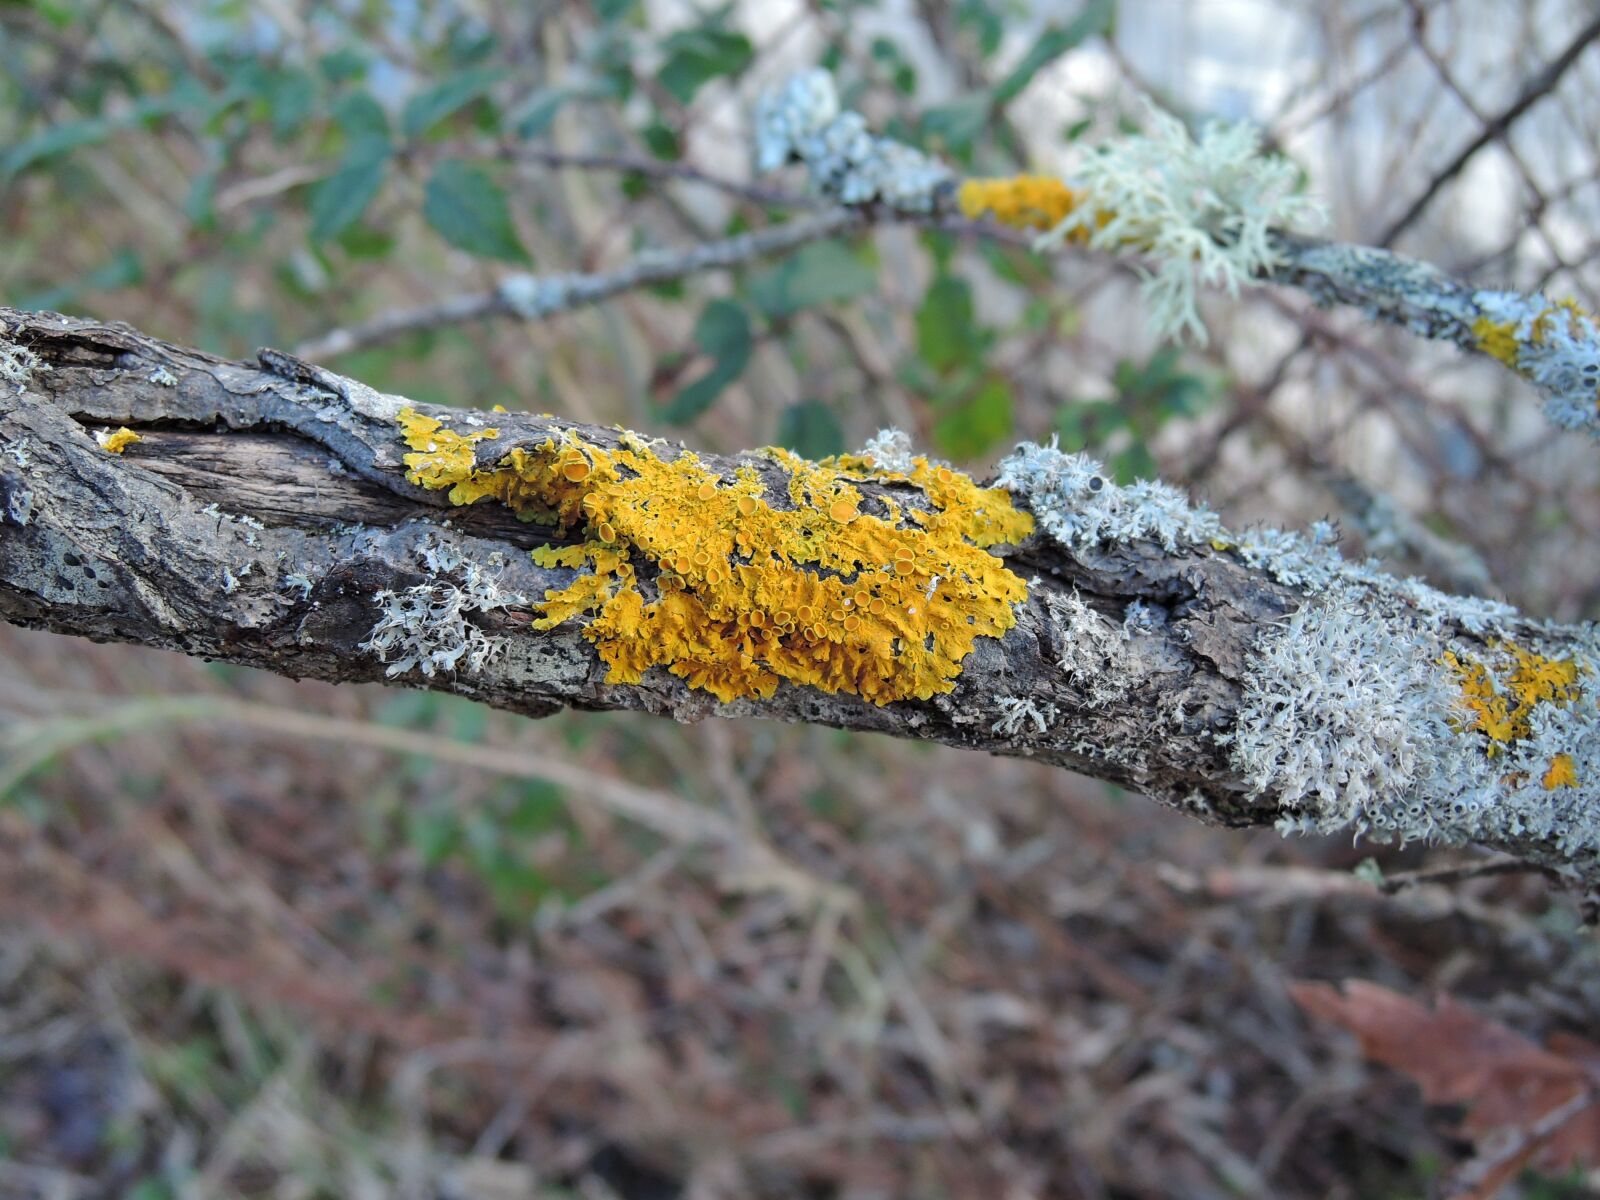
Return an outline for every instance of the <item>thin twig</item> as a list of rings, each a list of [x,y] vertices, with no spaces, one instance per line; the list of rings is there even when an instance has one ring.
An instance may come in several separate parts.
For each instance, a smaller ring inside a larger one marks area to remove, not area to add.
[[[539,319],[597,303],[620,293],[706,271],[732,267],[799,248],[862,224],[864,213],[840,207],[812,217],[676,251],[646,251],[614,271],[544,276],[520,274],[507,277],[494,290],[456,296],[433,304],[381,313],[367,322],[332,331],[299,344],[295,355],[312,360],[324,359],[388,341],[412,332],[493,316],[506,316]]]
[[[1437,193],[1463,170],[1475,155],[1491,142],[1504,136],[1512,125],[1540,100],[1552,92],[1570,67],[1576,62],[1590,43],[1600,37],[1600,16],[1596,16],[1574,38],[1565,49],[1528,83],[1509,106],[1486,123],[1478,135],[1470,142],[1443,168],[1434,175],[1427,186],[1401,217],[1391,225],[1379,242],[1379,246],[1388,247],[1418,219]]]

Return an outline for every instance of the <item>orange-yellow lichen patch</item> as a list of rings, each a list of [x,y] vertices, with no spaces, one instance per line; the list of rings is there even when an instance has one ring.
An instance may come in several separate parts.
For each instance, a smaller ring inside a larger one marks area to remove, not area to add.
[[[1564,787],[1577,787],[1578,781],[1573,756],[1563,753],[1555,756],[1542,779],[1542,786],[1548,790]]]
[[[121,454],[129,445],[143,440],[141,436],[127,427],[120,427],[113,432],[97,431],[95,435],[98,445],[108,453]]]
[[[462,485],[474,475],[475,457],[474,443],[483,440],[493,440],[499,436],[498,429],[491,428],[464,435],[452,431],[436,419],[423,415],[408,407],[399,413],[399,423],[406,442],[415,453],[403,456],[411,481],[431,489]],[[472,503],[465,492],[459,497],[453,489],[450,498],[455,504]]]
[[[1003,224],[1015,227],[1048,230],[1060,223],[1082,201],[1082,195],[1056,177],[1023,174],[1015,177],[991,179],[968,179],[960,185],[957,195],[958,206],[963,214],[974,219],[990,214]],[[1088,234],[1085,229],[1073,233],[1073,240],[1086,241]]]
[[[1519,347],[1516,336],[1516,321],[1496,321],[1482,315],[1473,322],[1472,329],[1477,348],[1512,368],[1516,368],[1519,352]]]
[[[1533,733],[1530,717],[1541,704],[1567,706],[1581,698],[1580,667],[1572,660],[1547,657],[1511,643],[1490,643],[1498,658],[1494,668],[1472,658],[1446,652],[1440,661],[1455,674],[1464,713],[1455,721],[1458,731],[1480,733],[1486,740],[1485,754],[1492,759]],[[1544,777],[1546,788],[1576,783],[1575,769],[1571,755],[1557,755]]]
[[[1471,326],[1477,348],[1514,369],[1518,367],[1524,346],[1517,336],[1518,320],[1496,321],[1487,316],[1479,316]],[[1565,332],[1577,337],[1584,336],[1583,323],[1593,315],[1570,298],[1547,304],[1533,320],[1527,338],[1528,343],[1542,347],[1549,339],[1552,331],[1565,322]]]
[[[771,696],[780,681],[855,694],[880,704],[950,691],[978,637],[1001,637],[1016,621],[1014,606],[1026,598],[1026,584],[986,548],[1027,537],[1034,523],[1002,490],[982,489],[966,476],[918,458],[905,480],[923,490],[928,510],[869,501],[859,487],[876,475],[861,458],[812,463],[781,449],[764,452],[789,476],[784,492],[771,496],[760,473],[748,465],[722,477],[687,451],[669,462],[631,434],[610,450],[568,434],[530,450],[514,449],[492,468],[477,469],[432,419],[401,414],[401,431],[417,454],[405,456],[414,483],[449,490],[456,504],[496,498],[518,511],[586,534],[584,545],[534,551],[536,564],[583,571],[568,586],[547,591],[534,627],[547,628],[576,617],[616,683],[637,683],[648,668],[660,666],[724,700]]]

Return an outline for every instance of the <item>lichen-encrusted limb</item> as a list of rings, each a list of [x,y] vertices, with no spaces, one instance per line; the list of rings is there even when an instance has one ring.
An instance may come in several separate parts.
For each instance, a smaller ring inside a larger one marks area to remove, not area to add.
[[[818,465],[775,453],[702,457],[634,435],[546,418],[425,408],[271,351],[254,364],[221,361],[118,326],[0,309],[12,340],[37,358],[21,387],[0,388],[0,618],[57,632],[164,647],[290,674],[344,681],[400,680],[536,715],[562,707],[636,709],[687,720],[720,713],[805,721],[1032,757],[1116,781],[1211,821],[1476,841],[1594,879],[1600,742],[1592,629],[1539,625],[1493,603],[1459,600],[1337,558],[1326,534],[1234,533],[1160,484],[1119,488],[1081,457],[1029,446],[1006,462],[997,494],[913,455],[902,437],[879,436],[864,454]],[[109,454],[91,431],[126,426],[141,438]],[[827,597],[802,623],[797,596]],[[652,643],[651,620],[671,624],[671,637]],[[648,501],[628,483],[640,477],[655,489]]]
[[[1316,217],[1317,205],[1297,191],[1294,164],[1260,152],[1259,135],[1249,125],[1209,122],[1196,140],[1176,118],[1150,105],[1147,131],[1115,137],[1094,148],[1070,181],[1027,173],[1007,178],[958,180],[948,168],[918,151],[870,133],[861,115],[841,109],[830,75],[809,70],[765,96],[757,114],[757,160],[765,169],[791,158],[805,164],[819,192],[843,205],[910,214],[955,212],[1018,229],[1041,230],[1040,247],[1070,240],[1098,249],[1133,254],[1156,265],[1146,279],[1145,298],[1151,322],[1162,336],[1206,336],[1194,302],[1200,283],[1237,293],[1242,284],[1268,282],[1298,287],[1322,304],[1346,304],[1425,338],[1447,341],[1498,360],[1532,383],[1541,393],[1551,422],[1600,437],[1600,318],[1568,300],[1472,286],[1426,264],[1383,249],[1319,240],[1294,232],[1297,222]]]

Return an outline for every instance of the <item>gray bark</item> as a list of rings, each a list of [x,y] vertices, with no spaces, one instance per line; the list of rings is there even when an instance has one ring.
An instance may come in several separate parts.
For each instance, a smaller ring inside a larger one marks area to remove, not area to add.
[[[29,348],[48,369],[0,391],[0,617],[17,624],[105,641],[132,642],[301,677],[340,681],[384,681],[385,665],[363,646],[380,614],[376,594],[429,582],[422,549],[448,546],[463,562],[503,556],[502,588],[538,598],[572,573],[535,567],[526,550],[551,541],[550,530],[520,522],[496,504],[453,509],[445,497],[406,482],[394,414],[401,402],[283,354],[264,350],[256,363],[230,362],[154,339],[126,326],[0,308],[5,338]],[[399,679],[537,717],[563,708],[632,709],[689,722],[711,715],[748,715],[878,732],[1042,760],[1127,786],[1210,822],[1267,825],[1282,815],[1272,794],[1252,796],[1217,738],[1232,729],[1257,636],[1305,602],[1305,595],[1229,557],[1138,542],[1076,552],[1036,536],[1020,547],[998,547],[1014,571],[1034,581],[1017,623],[1001,640],[980,639],[948,695],[884,706],[784,683],[771,701],[722,704],[662,670],[652,670],[640,686],[614,686],[575,622],[535,633],[529,607],[516,605],[468,615],[503,651],[481,669]],[[616,445],[617,432],[532,416],[495,414],[502,437],[482,448],[482,464],[567,427],[594,444]],[[1089,627],[1118,665],[1109,674],[1061,669],[1072,643],[1082,654]],[[143,438],[119,456],[100,449],[91,430],[123,424]],[[751,465],[771,477],[779,468],[762,457],[701,458],[714,470]],[[1009,699],[1021,697],[1053,720],[1006,719]],[[419,410],[460,420],[460,410]],[[1123,624],[1136,600],[1142,619]]]

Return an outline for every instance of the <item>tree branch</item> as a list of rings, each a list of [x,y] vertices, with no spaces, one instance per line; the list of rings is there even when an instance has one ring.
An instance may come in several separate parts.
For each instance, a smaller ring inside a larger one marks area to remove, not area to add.
[[[257,364],[228,362],[115,325],[0,308],[0,337],[27,349],[33,365],[0,394],[0,618],[91,639],[137,642],[297,676],[356,682],[394,678],[538,717],[564,707],[637,710],[690,722],[709,715],[748,715],[878,732],[1046,761],[1137,789],[1209,822],[1323,829],[1353,822],[1380,835],[1478,843],[1585,877],[1595,874],[1600,731],[1589,690],[1596,660],[1593,629],[1535,624],[1502,605],[1454,598],[1343,561],[1319,542],[1269,530],[1235,534],[1158,484],[1118,488],[1081,457],[1025,446],[1006,465],[1000,481],[1039,527],[978,557],[1021,583],[997,636],[970,637],[948,682],[877,705],[867,677],[826,677],[834,691],[784,680],[718,701],[693,671],[651,666],[630,683],[602,659],[596,616],[552,615],[552,600],[601,572],[581,559],[607,549],[652,596],[698,586],[684,560],[700,541],[651,546],[624,533],[531,525],[499,502],[453,507],[443,487],[463,479],[510,495],[575,463],[569,482],[616,460],[619,481],[644,468],[699,472],[701,500],[738,480],[768,515],[814,511],[817,526],[860,521],[926,548],[954,518],[938,488],[967,486],[960,476],[913,473],[890,440],[835,469],[769,453],[700,457],[623,432],[522,415],[484,415],[410,405],[300,360],[265,350]],[[1523,688],[1523,668],[1552,677],[1502,744],[1449,689]],[[409,635],[438,639],[421,658],[384,655],[376,633],[406,595],[423,597],[433,614]],[[848,513],[804,493],[819,471],[848,471]],[[818,655],[850,644],[842,633],[808,642],[802,630],[754,642]],[[445,423],[409,463],[400,414]],[[129,426],[141,438],[118,455],[90,436],[98,426]],[[1531,779],[1526,765],[1560,752],[1574,782]],[[440,482],[438,463],[458,444],[470,454],[460,472]],[[780,548],[750,546],[730,561],[757,569]],[[863,660],[888,679],[910,647]],[[863,563],[848,589],[896,576]],[[566,557],[528,552],[555,541],[586,548]],[[643,502],[660,516],[677,503],[663,493]],[[575,512],[581,489],[560,494]]]

